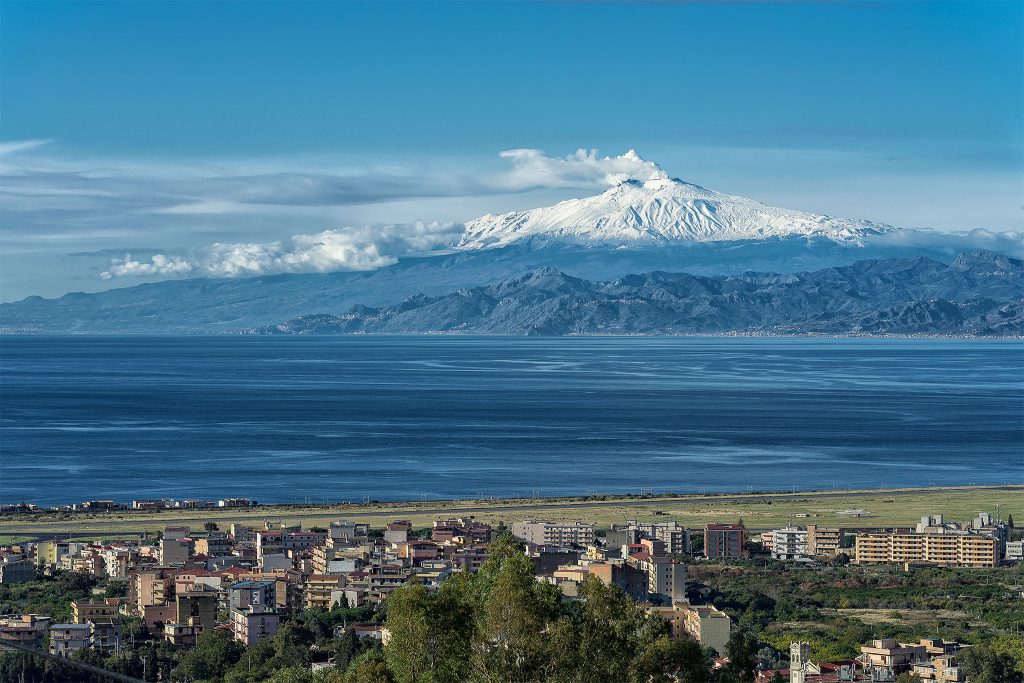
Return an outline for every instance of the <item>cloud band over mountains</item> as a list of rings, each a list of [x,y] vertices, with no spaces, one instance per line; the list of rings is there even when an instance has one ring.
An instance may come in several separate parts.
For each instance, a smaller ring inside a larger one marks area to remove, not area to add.
[[[101,273],[103,280],[123,277],[160,275],[170,277],[182,275],[217,277],[237,277],[276,273],[319,272],[373,270],[394,264],[401,256],[429,251],[456,241],[464,228],[461,224],[433,222],[325,230],[319,233],[294,235],[289,240],[264,243],[215,244],[189,258],[156,254],[147,260],[136,260],[130,254],[112,259],[109,268]]]
[[[479,169],[461,163],[418,160],[363,162],[352,158],[320,156],[186,162],[80,157],[51,140],[34,139],[0,143],[0,196],[5,253],[51,252],[103,254],[103,263],[88,277],[101,279],[173,277],[237,277],[275,273],[371,270],[391,265],[403,256],[445,248],[458,241],[464,227],[456,221],[415,221],[422,203],[440,199],[490,197],[539,190],[596,192],[629,178],[666,178],[665,170],[632,150],[611,157],[586,148],[558,158],[532,148],[501,151],[498,163]],[[893,233],[878,239],[951,245],[950,249],[989,249],[1020,254],[1020,233],[975,230],[954,235],[924,231]],[[374,218],[357,222],[347,217],[353,207],[379,206],[385,224]],[[141,245],[165,243],[164,248],[126,249],[121,245]],[[410,215],[395,217],[388,215],[401,204]],[[318,228],[354,224],[364,227]],[[434,215],[452,216],[443,209]]]

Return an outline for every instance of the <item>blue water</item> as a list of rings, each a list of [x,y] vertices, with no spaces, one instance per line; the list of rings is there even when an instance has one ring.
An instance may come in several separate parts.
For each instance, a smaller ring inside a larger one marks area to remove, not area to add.
[[[333,337],[329,338],[7,337],[0,339],[0,500],[50,504],[90,498],[208,497],[245,496],[264,502],[574,494],[601,492],[729,491],[1020,482],[1024,480],[1024,346],[1017,342],[925,340],[818,340],[703,338],[593,338]]]

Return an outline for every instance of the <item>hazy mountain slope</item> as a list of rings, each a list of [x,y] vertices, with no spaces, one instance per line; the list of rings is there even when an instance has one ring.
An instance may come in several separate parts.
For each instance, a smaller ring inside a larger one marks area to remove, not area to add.
[[[492,284],[545,266],[591,281],[613,280],[630,273],[656,271],[687,272],[694,275],[726,275],[752,271],[796,272],[846,265],[862,259],[924,256],[943,261],[956,255],[934,240],[931,247],[901,245],[899,229],[863,221],[854,221],[771,207],[749,199],[723,194],[677,180],[658,178],[642,182],[632,179],[595,196],[500,216],[484,216],[469,223],[462,241],[447,251],[402,258],[396,264],[374,271],[267,275],[249,278],[172,280],[90,294],[72,293],[56,299],[31,298],[0,305],[0,333],[233,333],[325,311],[343,311],[358,303],[377,307],[418,293],[437,297],[458,288]]]
[[[315,314],[255,330],[260,333],[280,334],[457,332],[487,334],[656,334],[732,332],[794,334],[947,334],[989,336],[1024,335],[1024,262],[988,252],[960,255],[952,265],[924,258],[861,261],[852,265],[794,274],[750,273],[734,276],[705,277],[682,273],[655,272],[628,276],[607,282],[590,282],[547,267],[494,284],[436,296],[416,295],[397,305],[377,308],[358,305],[342,315]]]
[[[624,249],[609,245],[586,245],[558,240],[535,239],[519,241],[507,247],[404,258],[394,265],[376,271],[273,275],[249,278],[171,280],[90,294],[74,293],[55,299],[34,297],[0,306],[0,332],[15,333],[231,333],[323,311],[343,311],[356,304],[381,305],[418,293],[440,295],[455,289],[492,283],[547,265],[568,274],[592,280],[610,280],[630,273],[662,270],[711,275],[741,273],[748,270],[786,272],[819,269],[827,266],[849,264],[859,259],[924,254],[937,259],[954,258],[938,250],[848,245],[825,240],[791,238],[762,241],[647,243]]]

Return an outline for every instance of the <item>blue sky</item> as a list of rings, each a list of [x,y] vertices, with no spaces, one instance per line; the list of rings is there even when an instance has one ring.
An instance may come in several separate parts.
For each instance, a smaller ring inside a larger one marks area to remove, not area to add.
[[[529,207],[599,190],[600,182],[511,178],[501,150],[532,147],[558,158],[587,147],[615,157],[632,148],[674,176],[776,205],[940,230],[1018,230],[1022,224],[1021,176],[1024,110],[1024,11],[1020,2],[688,3],[166,3],[16,2],[0,3],[1,283],[3,300],[130,284],[158,274],[139,272],[136,279],[100,279],[116,254],[174,254],[215,244],[259,244],[337,227],[387,223],[464,221],[481,213]]]

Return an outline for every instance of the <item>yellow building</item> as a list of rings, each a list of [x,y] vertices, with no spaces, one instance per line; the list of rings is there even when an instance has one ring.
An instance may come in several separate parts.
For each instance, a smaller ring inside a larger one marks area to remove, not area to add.
[[[118,615],[120,600],[117,598],[107,598],[100,602],[92,602],[85,600],[73,601],[71,604],[73,615],[73,623],[78,624],[85,624],[91,621],[117,619]]]
[[[999,561],[999,542],[995,538],[976,534],[956,533],[934,534],[907,532],[858,533],[855,544],[855,562],[863,564],[930,562],[940,566],[961,567],[995,567]]]
[[[677,640],[686,636],[691,637],[703,646],[714,648],[719,654],[723,654],[730,635],[731,623],[728,615],[711,605],[694,605],[684,602],[678,602],[668,606],[645,606],[648,612],[660,616],[668,622],[671,628],[671,638]]]
[[[807,527],[807,544],[808,554],[812,556],[825,557],[833,557],[839,554],[842,546],[843,532],[841,528],[831,528],[808,524]]]
[[[344,576],[336,575],[321,575],[313,574],[308,577],[304,584],[305,607],[309,609],[318,607],[328,609],[332,606],[332,593],[341,589],[345,586]]]
[[[711,605],[694,605],[682,604],[684,630],[703,646],[713,648],[721,655],[725,655],[725,650],[730,634],[731,623],[729,617],[723,612]]]

